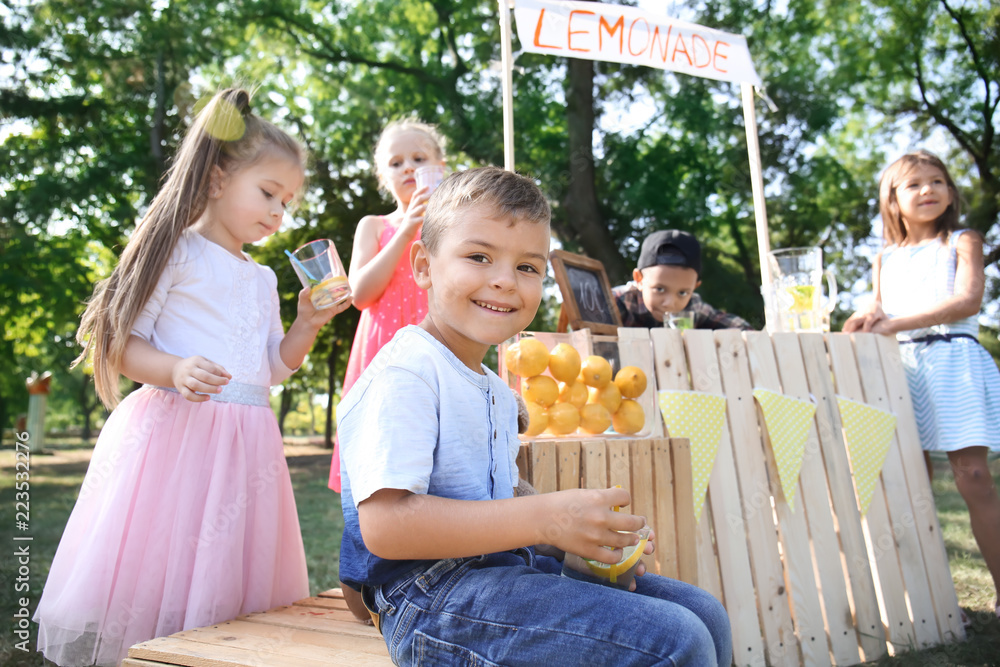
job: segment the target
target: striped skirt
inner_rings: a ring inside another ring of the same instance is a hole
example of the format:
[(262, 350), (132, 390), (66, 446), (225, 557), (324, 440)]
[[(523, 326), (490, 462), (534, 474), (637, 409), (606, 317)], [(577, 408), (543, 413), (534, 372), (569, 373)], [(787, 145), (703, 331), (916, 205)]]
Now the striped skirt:
[(922, 448), (928, 451), (953, 451), (976, 446), (984, 446), (1000, 452), (1000, 373), (994, 360), (982, 346), (970, 339), (957, 338), (949, 341), (901, 344), (900, 349), (912, 397)]

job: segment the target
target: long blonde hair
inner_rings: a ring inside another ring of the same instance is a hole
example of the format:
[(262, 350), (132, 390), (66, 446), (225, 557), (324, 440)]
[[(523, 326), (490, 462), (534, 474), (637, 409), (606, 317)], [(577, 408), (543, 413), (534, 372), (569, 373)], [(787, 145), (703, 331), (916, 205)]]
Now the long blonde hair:
[(76, 340), (85, 348), (72, 365), (78, 365), (92, 355), (95, 383), (98, 396), (111, 409), (122, 399), (119, 381), (125, 348), (134, 324), (150, 297), (182, 232), (199, 220), (206, 208), (213, 170), (216, 166), (228, 174), (251, 165), (270, 151), (279, 151), (304, 167), (305, 151), (296, 140), (275, 126), (250, 112), (250, 93), (243, 89), (231, 88), (216, 93), (197, 115), (147, 212), (135, 229), (110, 277), (98, 283), (82, 317)]
[(883, 236), (886, 245), (899, 244), (907, 238), (907, 231), (900, 212), (896, 189), (915, 167), (922, 165), (933, 167), (941, 171), (951, 194), (952, 202), (935, 222), (935, 234), (943, 239), (950, 232), (958, 229), (961, 206), (960, 196), (956, 186), (947, 168), (941, 159), (926, 150), (920, 150), (903, 156), (887, 167), (880, 181), (880, 212), (883, 224)]

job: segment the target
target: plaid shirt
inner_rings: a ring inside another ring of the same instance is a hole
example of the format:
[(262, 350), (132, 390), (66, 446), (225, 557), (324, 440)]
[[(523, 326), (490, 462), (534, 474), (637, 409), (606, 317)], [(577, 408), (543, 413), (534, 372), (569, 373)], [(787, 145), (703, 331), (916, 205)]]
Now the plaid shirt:
[[(663, 322), (656, 320), (644, 304), (641, 291), (631, 283), (612, 288), (613, 293), (624, 327), (637, 327), (654, 328), (663, 326)], [(694, 311), (694, 329), (724, 329), (733, 328), (745, 330), (755, 330), (748, 322), (738, 316), (721, 311), (706, 303), (695, 293), (685, 309)]]

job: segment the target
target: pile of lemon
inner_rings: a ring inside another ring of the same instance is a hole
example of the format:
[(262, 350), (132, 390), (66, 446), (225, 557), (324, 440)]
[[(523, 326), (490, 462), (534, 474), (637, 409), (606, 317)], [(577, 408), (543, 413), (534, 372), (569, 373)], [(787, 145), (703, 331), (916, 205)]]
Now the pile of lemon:
[(645, 418), (643, 409), (636, 400), (646, 389), (647, 381), (644, 371), (634, 366), (623, 367), (613, 378), (611, 364), (602, 356), (592, 355), (583, 360), (574, 347), (560, 342), (550, 352), (544, 343), (534, 338), (523, 338), (506, 349), (504, 360), (507, 369), (521, 378), (521, 394), (526, 403), (529, 416), (529, 425), (525, 435), (532, 436), (547, 433), (554, 435), (567, 435), (577, 432), (588, 435), (602, 434), (611, 426), (619, 434), (634, 434), (642, 430)]

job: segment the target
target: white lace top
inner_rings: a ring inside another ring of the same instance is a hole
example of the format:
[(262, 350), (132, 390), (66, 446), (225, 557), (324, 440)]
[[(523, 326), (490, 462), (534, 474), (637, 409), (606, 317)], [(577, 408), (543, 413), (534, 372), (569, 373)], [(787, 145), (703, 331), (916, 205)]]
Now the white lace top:
[(132, 333), (147, 340), (157, 349), (184, 358), (199, 355), (223, 366), (233, 376), (230, 381), (267, 387), (279, 384), (293, 373), (280, 359), (279, 346), (284, 334), (280, 318), (276, 276), (270, 268), (258, 264), (244, 253), (242, 260), (190, 229), (184, 232), (176, 245), (151, 297), (133, 327)]

